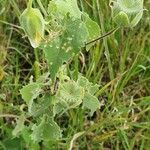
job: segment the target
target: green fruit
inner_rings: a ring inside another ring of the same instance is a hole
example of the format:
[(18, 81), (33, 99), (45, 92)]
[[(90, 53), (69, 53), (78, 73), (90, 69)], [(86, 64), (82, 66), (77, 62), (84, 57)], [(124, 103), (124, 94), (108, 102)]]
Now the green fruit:
[(38, 10), (40, 9), (32, 8), (32, 1), (30, 0), (28, 6), (21, 15), (20, 18), (20, 22), (22, 27), (27, 35), (30, 42), (32, 46), (32, 47), (37, 48), (40, 44), (43, 38), (44, 38), (44, 34), (45, 22), (43, 17), (40, 11)]
[(124, 27), (128, 27), (132, 28), (134, 27), (138, 24), (141, 19), (142, 18), (144, 9), (143, 8), (143, 0), (110, 0), (110, 6), (112, 10), (112, 16), (115, 23), (119, 26)]
[(122, 11), (118, 13), (114, 18), (114, 22), (120, 26), (122, 27), (126, 27), (129, 26), (130, 22), (127, 14)]

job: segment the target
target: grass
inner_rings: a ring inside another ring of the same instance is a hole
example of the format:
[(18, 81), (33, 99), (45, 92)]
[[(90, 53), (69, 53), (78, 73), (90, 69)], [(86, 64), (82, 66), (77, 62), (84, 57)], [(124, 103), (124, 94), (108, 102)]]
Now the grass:
[[(57, 118), (57, 121), (64, 130), (64, 135), (63, 140), (58, 142), (55, 146), (47, 149), (69, 149), (71, 139), (74, 137), (73, 149), (101, 150), (105, 149), (116, 150), (130, 150), (134, 149), (143, 150), (149, 150), (150, 146), (150, 73), (150, 13), (145, 11), (143, 18), (139, 24), (133, 30), (129, 29), (120, 29), (116, 31), (116, 33), (100, 41), (88, 52), (84, 51), (72, 61), (76, 63), (68, 64), (69, 71), (76, 70), (83, 73), (91, 82), (98, 83), (101, 87), (96, 95), (101, 103), (101, 109), (96, 112), (93, 117), (89, 117), (86, 112), (79, 108), (75, 110), (71, 110), (67, 114)], [(18, 27), (19, 25), (18, 17), (26, 6), (26, 0), (13, 0), (9, 1), (5, 0), (1, 0), (0, 3), (0, 83), (0, 149), (11, 149), (17, 142), (19, 150), (19, 145), (23, 145), (24, 141), (20, 138), (12, 139), (12, 135), (11, 132), (15, 125), (15, 117), (8, 116), (11, 114), (18, 116), (20, 115), (20, 110), (24, 105), (20, 95), (19, 90), (22, 86), (28, 83), (31, 75), (37, 76), (37, 72), (35, 72), (35, 60), (39, 58), (40, 64), (39, 72), (44, 72), (46, 65), (43, 56), (39, 50), (35, 58), (34, 51), (26, 38), (21, 38), (23, 35), (23, 31)], [(115, 27), (111, 19), (110, 14), (109, 2), (105, 0), (78, 0), (80, 8), (89, 14), (100, 25), (102, 34), (104, 34)], [(150, 11), (149, 2), (145, 0), (145, 8)], [(43, 3), (46, 7), (48, 3), (48, 0), (44, 0)]]

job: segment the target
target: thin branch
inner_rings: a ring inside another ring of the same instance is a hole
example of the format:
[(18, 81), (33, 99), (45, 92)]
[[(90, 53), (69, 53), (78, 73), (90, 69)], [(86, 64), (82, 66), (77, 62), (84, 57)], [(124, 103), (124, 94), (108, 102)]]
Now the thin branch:
[(7, 21), (0, 20), (1, 23), (14, 27), (20, 29), (24, 29), (22, 27), (11, 23), (5, 22)]
[[(11, 118), (15, 118), (19, 119), (20, 116), (19, 116), (12, 114), (0, 114), (0, 118), (6, 118), (4, 117)], [(31, 121), (27, 119), (24, 120), (28, 122), (31, 123)]]
[(120, 28), (116, 28), (112, 30), (107, 33), (106, 34), (99, 37), (93, 40), (86, 43), (85, 45), (88, 45), (102, 39), (112, 34), (118, 30)]

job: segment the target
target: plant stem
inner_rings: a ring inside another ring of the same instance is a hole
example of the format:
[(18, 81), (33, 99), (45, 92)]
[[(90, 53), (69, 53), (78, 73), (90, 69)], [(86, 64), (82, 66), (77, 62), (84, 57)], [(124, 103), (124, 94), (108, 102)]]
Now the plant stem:
[(41, 2), (41, 0), (37, 0), (38, 5), (40, 6), (41, 10), (45, 17), (46, 16), (48, 15), (44, 7)]
[(35, 79), (37, 80), (39, 77), (41, 73), (40, 73), (39, 60), (38, 53), (38, 49), (34, 49), (34, 53), (35, 57), (34, 67)]
[(79, 68), (78, 59), (78, 55), (76, 55), (75, 58), (75, 80), (79, 79), (78, 78), (78, 66)]
[[(106, 58), (108, 62), (109, 75), (111, 80), (115, 79), (114, 78), (114, 75), (113, 68), (111, 60), (108, 46), (107, 41), (106, 37), (105, 39), (104, 37), (103, 42), (104, 45)], [(105, 34), (105, 31), (103, 18), (102, 8), (101, 10), (99, 0), (96, 0), (97, 6), (98, 9), (100, 22), (102, 34)]]
[(39, 62), (38, 51), (39, 50), (35, 48), (34, 50), (35, 60)]
[(120, 28), (116, 28), (103, 35), (93, 40), (86, 43), (86, 45), (88, 45), (102, 39), (112, 34), (118, 30)]
[[(6, 118), (4, 117), (11, 118), (15, 118), (19, 119), (20, 116), (15, 115), (11, 114), (0, 114), (0, 118)], [(27, 119), (25, 119), (25, 121), (31, 123), (31, 121)]]
[(29, 0), (28, 5), (27, 3), (27, 8), (29, 9), (33, 8), (32, 7), (33, 0)]

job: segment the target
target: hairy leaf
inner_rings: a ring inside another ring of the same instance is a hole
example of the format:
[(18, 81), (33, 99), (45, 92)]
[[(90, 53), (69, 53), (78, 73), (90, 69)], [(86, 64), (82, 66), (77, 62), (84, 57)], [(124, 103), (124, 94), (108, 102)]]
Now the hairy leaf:
[(65, 82), (61, 83), (58, 91), (57, 95), (55, 96), (56, 104), (54, 107), (54, 112), (55, 114), (59, 113), (63, 111), (65, 111), (72, 108), (75, 108), (81, 104), (84, 97), (84, 88), (83, 88), (76, 83), (75, 81), (71, 80), (67, 81), (69, 82)]
[(80, 86), (84, 88), (86, 92), (91, 93), (89, 94), (93, 95), (98, 91), (99, 87), (96, 83), (94, 86), (94, 84), (88, 81), (88, 79), (80, 75), (77, 81)]
[(85, 25), (81, 20), (77, 19), (75, 20), (67, 19), (65, 23), (66, 27), (61, 36), (58, 37), (52, 41), (47, 44), (44, 48), (44, 53), (50, 67), (50, 74), (52, 79), (54, 79), (58, 71), (60, 66), (65, 62), (66, 62), (75, 54), (77, 54), (84, 45), (85, 42), (87, 38), (87, 30)]
[(90, 115), (92, 116), (95, 111), (100, 108), (100, 104), (97, 98), (94, 96), (88, 93), (86, 93), (84, 98), (83, 101), (83, 107), (87, 108), (91, 110)]
[(40, 116), (47, 112), (49, 107), (50, 107), (51, 103), (51, 101), (52, 97), (48, 94), (45, 95), (38, 100), (38, 102), (33, 102), (33, 104), (31, 108), (30, 114), (35, 117), (36, 115), (36, 117), (39, 116)]
[(53, 13), (57, 13), (57, 15), (60, 14), (63, 16), (66, 16), (68, 14), (72, 17), (80, 19), (81, 17), (81, 12), (78, 7), (77, 2), (77, 0), (54, 0), (50, 1), (48, 10), (50, 14)]
[(20, 90), (20, 93), (23, 99), (27, 104), (29, 109), (30, 114), (31, 113), (31, 109), (33, 104), (33, 100), (37, 98), (40, 94), (42, 90), (42, 86), (43, 87), (45, 83), (44, 83), (48, 77), (49, 73), (47, 73), (43, 75), (38, 78), (36, 82), (32, 82), (25, 86)]
[(33, 100), (37, 98), (39, 95), (41, 91), (41, 88), (39, 84), (35, 83), (31, 83), (23, 87), (20, 91), (21, 94), (23, 99), (27, 104), (29, 108), (29, 112), (33, 103)]
[(21, 133), (23, 133), (21, 135), (26, 144), (26, 149), (37, 150), (41, 149), (40, 148), (39, 144), (34, 142), (33, 141), (31, 138), (31, 134), (30, 125), (29, 127), (25, 127)]
[(128, 27), (132, 27), (136, 26), (141, 19), (143, 14), (143, 0), (118, 0), (114, 1), (112, 0), (110, 4), (112, 9), (112, 14), (113, 18), (117, 25), (122, 26)]
[(98, 91), (99, 87), (96, 83), (95, 85), (87, 80), (88, 79), (80, 75), (78, 80), (77, 81), (78, 84), (85, 89), (85, 93), (83, 101), (83, 107), (87, 108), (91, 110), (90, 115), (92, 116), (95, 111), (99, 108), (100, 108), (100, 103), (97, 98), (97, 97), (94, 96), (94, 94)]
[(47, 117), (49, 116), (44, 115), (42, 118), (42, 119), (39, 125), (33, 125), (32, 129), (33, 131), (31, 135), (32, 140), (36, 142), (39, 142), (43, 140), (46, 141), (51, 141), (58, 140), (61, 136), (61, 132), (60, 128), (57, 124), (53, 119), (54, 118)]
[[(88, 37), (87, 41), (90, 41), (95, 39), (101, 35), (100, 33), (100, 29), (99, 25), (88, 16), (88, 14), (84, 13), (82, 17), (83, 17), (83, 20), (85, 24), (88, 31)], [(89, 48), (92, 48), (90, 47), (96, 43), (93, 43), (87, 46), (87, 50), (91, 49)]]
[(21, 115), (17, 121), (17, 124), (15, 128), (12, 133), (14, 137), (15, 136), (16, 136), (23, 130), (24, 126), (25, 116), (23, 115)]

